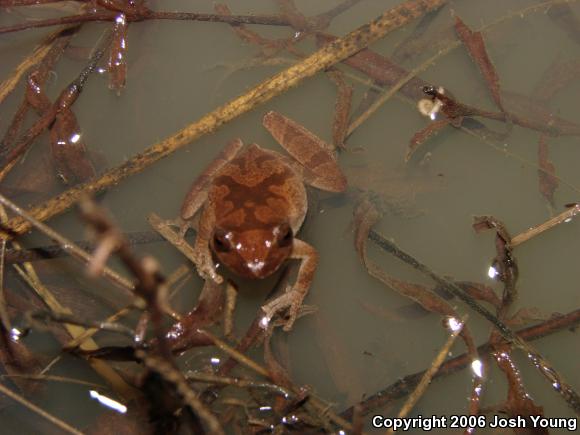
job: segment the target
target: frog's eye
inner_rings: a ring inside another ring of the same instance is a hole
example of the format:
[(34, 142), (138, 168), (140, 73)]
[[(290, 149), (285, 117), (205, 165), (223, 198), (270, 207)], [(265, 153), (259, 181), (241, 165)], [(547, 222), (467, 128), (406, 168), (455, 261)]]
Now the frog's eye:
[(293, 233), (291, 228), (289, 225), (285, 225), (280, 227), (280, 229), (278, 237), (278, 246), (281, 247), (285, 247), (290, 246), (293, 240)]
[(213, 246), (216, 252), (229, 252), (231, 249), (230, 241), (228, 239), (228, 233), (222, 230), (216, 230), (213, 237)]

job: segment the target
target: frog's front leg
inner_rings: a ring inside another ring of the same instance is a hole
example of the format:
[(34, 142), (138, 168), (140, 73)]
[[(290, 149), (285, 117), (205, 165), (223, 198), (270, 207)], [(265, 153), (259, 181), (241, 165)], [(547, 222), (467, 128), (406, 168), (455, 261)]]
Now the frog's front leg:
[(228, 144), (204, 171), (193, 183), (183, 203), (180, 216), (178, 219), (178, 224), (182, 238), (190, 227), (197, 229), (197, 235), (194, 248), (193, 259), (199, 274), (205, 279), (209, 278), (216, 283), (219, 284), (223, 282), (223, 278), (216, 272), (210, 249), (209, 242), (215, 223), (215, 217), (211, 209), (206, 207), (200, 219), (198, 219), (198, 213), (201, 208), (208, 200), (208, 190), (215, 175), (229, 162), (236, 156), (243, 146), (243, 142), (239, 139), (235, 139)]
[(220, 285), (223, 281), (223, 277), (216, 272), (216, 268), (212, 256), (210, 246), (210, 242), (215, 224), (215, 217), (210, 207), (205, 207), (198, 225), (198, 230), (194, 247), (194, 262), (200, 276), (205, 279), (210, 279)]
[(305, 242), (294, 238), (292, 252), (289, 258), (301, 260), (301, 262), (296, 281), (294, 285), (288, 288), (284, 294), (262, 306), (262, 309), (265, 314), (263, 321), (264, 327), (268, 324), (274, 315), (288, 308), (288, 319), (284, 327), (284, 331), (289, 331), (292, 327), (298, 315), (304, 299), (312, 282), (318, 263), (318, 253), (314, 248)]

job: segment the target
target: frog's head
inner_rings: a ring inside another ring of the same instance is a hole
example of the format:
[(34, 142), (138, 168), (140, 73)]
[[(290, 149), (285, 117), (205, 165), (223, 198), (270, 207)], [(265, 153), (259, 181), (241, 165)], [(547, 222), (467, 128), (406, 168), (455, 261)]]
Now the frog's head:
[(293, 231), (288, 223), (280, 223), (266, 226), (258, 229), (238, 230), (231, 230), (218, 227), (214, 232), (210, 242), (211, 248), (220, 263), (239, 276), (253, 279), (266, 277), (277, 271), (292, 252), (293, 238)]

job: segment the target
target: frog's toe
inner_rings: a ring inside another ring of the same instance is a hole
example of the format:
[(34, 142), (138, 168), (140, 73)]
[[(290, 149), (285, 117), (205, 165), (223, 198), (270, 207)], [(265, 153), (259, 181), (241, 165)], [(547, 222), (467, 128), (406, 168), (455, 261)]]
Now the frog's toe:
[(215, 268), (210, 265), (206, 265), (204, 266), (202, 265), (198, 267), (198, 274), (205, 280), (210, 280), (214, 282), (216, 284), (222, 284), (224, 280), (222, 276), (218, 274), (215, 270)]
[(305, 296), (297, 292), (293, 296), (293, 300), (288, 310), (288, 319), (284, 325), (283, 329), (287, 332), (291, 330), (296, 320), (303, 315), (310, 314), (317, 309), (313, 306), (306, 306), (302, 304), (304, 297)]
[(287, 309), (288, 313), (288, 318), (283, 324), (284, 331), (290, 331), (292, 328), (297, 318), (303, 315), (309, 314), (316, 310), (316, 308), (312, 306), (305, 306), (302, 303), (306, 293), (296, 290), (290, 290), (277, 298), (262, 306), (262, 311), (264, 312), (264, 316), (260, 322), (262, 327), (267, 328), (269, 325), (271, 320), (276, 314), (280, 314)]

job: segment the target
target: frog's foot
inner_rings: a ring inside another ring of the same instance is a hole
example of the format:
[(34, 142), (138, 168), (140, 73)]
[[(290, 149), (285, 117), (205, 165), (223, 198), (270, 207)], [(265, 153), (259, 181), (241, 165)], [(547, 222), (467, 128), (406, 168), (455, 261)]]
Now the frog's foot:
[(301, 310), (303, 300), (307, 292), (294, 288), (288, 290), (282, 295), (263, 306), (261, 308), (264, 313), (264, 316), (260, 323), (263, 328), (267, 328), (272, 318), (277, 314), (288, 308), (288, 318), (283, 328), (286, 331), (290, 331)]
[(163, 219), (159, 218), (158, 222), (157, 220), (159, 226), (165, 227), (176, 228), (181, 232), (181, 229), (184, 223), (184, 221), (179, 217), (172, 219)]
[(217, 284), (223, 284), (223, 277), (216, 272), (215, 267), (211, 259), (208, 260), (202, 257), (199, 262), (195, 262), (196, 268), (199, 275), (205, 280), (209, 279)]
[(148, 217), (150, 224), (167, 239), (174, 244), (182, 244), (187, 243), (185, 240), (185, 236), (187, 232), (192, 226), (190, 222), (186, 221), (179, 217), (174, 219), (162, 219), (156, 215), (153, 214)]
[(222, 284), (224, 280), (223, 281), (223, 277), (216, 272), (216, 268), (210, 253), (209, 252), (205, 253), (194, 252), (194, 256), (193, 261), (196, 267), (198, 274), (205, 280), (209, 279), (217, 284)]

